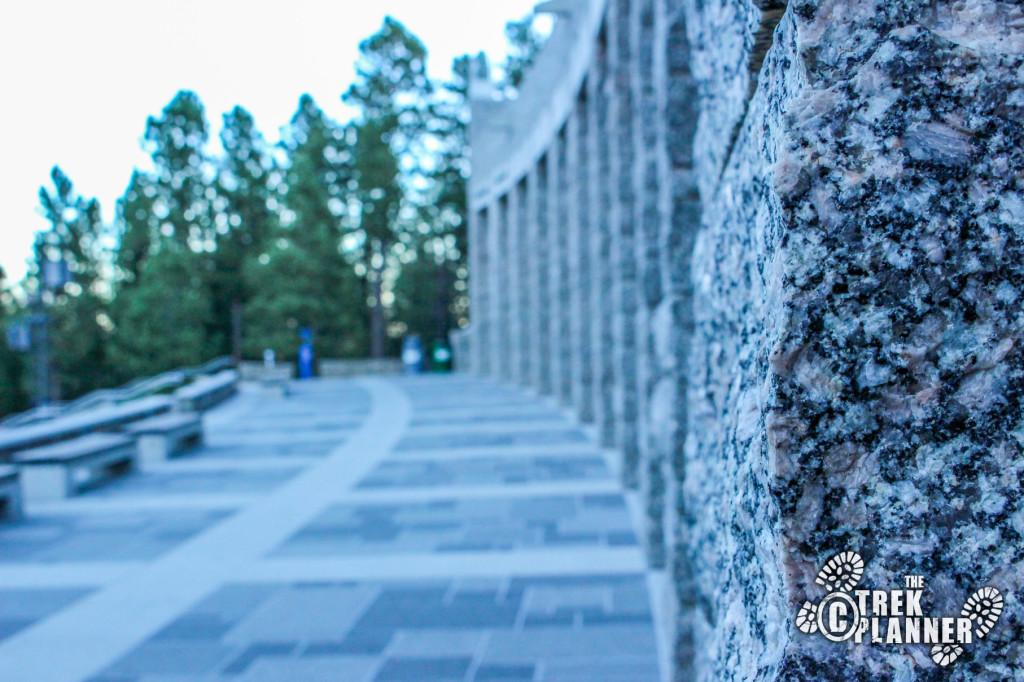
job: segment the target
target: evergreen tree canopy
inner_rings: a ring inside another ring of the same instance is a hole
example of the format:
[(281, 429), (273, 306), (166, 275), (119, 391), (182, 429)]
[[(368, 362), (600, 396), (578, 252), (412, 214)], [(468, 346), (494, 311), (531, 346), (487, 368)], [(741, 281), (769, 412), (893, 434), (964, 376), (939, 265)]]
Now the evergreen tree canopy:
[(245, 308), (245, 329), (243, 352), (246, 357), (259, 358), (265, 348), (273, 349), (280, 360), (294, 360), (301, 342), (299, 333), (304, 327), (313, 332), (317, 356), (332, 358), (365, 356), (367, 349), (367, 335), (360, 283), (340, 255), (333, 259), (319, 256), (282, 236), (259, 258), (246, 263), (246, 277), (260, 284)]
[(370, 259), (373, 253), (383, 253), (398, 238), (399, 214), (404, 195), (400, 182), (399, 162), (388, 143), (390, 134), (380, 121), (368, 120), (357, 125), (354, 165), (357, 191), (356, 196), (359, 208), (359, 227), (365, 247), (372, 250), (363, 257)]
[(344, 224), (349, 200), (352, 158), (347, 132), (324, 115), (310, 95), (303, 95), (286, 133), (283, 145), (288, 155), (284, 200), (287, 214), (263, 250), (253, 252), (244, 269), (245, 280), (252, 283), (253, 293), (244, 309), (245, 333), (243, 352), (248, 357), (259, 357), (264, 348), (272, 348), (282, 359), (295, 357), (300, 341), (298, 333), (303, 327), (312, 330), (318, 355), (329, 357), (352, 357), (365, 354), (367, 338), (364, 295), (356, 273), (343, 252)]
[(444, 85), (446, 96), (433, 106), (437, 145), (436, 164), (430, 176), (431, 198), (424, 202), (421, 210), (425, 223), (430, 226), (430, 237), (418, 248), (423, 257), (429, 257), (444, 274), (436, 273), (431, 275), (439, 300), (430, 305), (433, 310), (443, 309), (445, 313), (444, 325), (439, 318), (435, 324), (435, 335), (444, 336), (453, 327), (468, 324), (467, 267), (468, 237), (467, 229), (468, 221), (467, 189), (470, 172), (470, 161), (468, 157), (468, 132), (469, 114), (468, 91), (471, 60), (466, 56), (455, 59), (452, 67), (453, 79)]
[(52, 189), (41, 187), (39, 193), (40, 204), (44, 215), (51, 225), (50, 230), (37, 234), (35, 268), (44, 259), (64, 261), (78, 286), (87, 290), (94, 284), (99, 276), (100, 261), (104, 228), (101, 217), (99, 203), (94, 199), (87, 200), (75, 194), (72, 183), (59, 167), (54, 167), (51, 172)]
[(224, 117), (220, 137), (224, 153), (219, 165), (215, 205), (216, 249), (212, 256), (212, 267), (210, 283), (216, 332), (221, 338), (230, 339), (233, 353), (239, 355), (240, 336), (244, 331), (238, 327), (242, 305), (250, 298), (257, 283), (246, 280), (244, 272), (245, 260), (261, 253), (277, 224), (275, 188), (281, 177), (251, 115), (241, 107), (236, 107)]
[(197, 251), (207, 247), (212, 239), (213, 231), (211, 208), (214, 192), (206, 175), (208, 164), (205, 148), (208, 140), (208, 129), (202, 104), (197, 94), (181, 90), (164, 109), (160, 118), (148, 118), (145, 136), (156, 170), (158, 191), (153, 210), (160, 221), (160, 235), (169, 237)]
[(168, 237), (158, 247), (144, 265), (137, 285), (120, 291), (112, 310), (116, 331), (111, 340), (110, 354), (112, 363), (122, 380), (150, 376), (181, 367), (200, 364), (217, 356), (217, 346), (208, 342), (208, 327), (212, 320), (212, 306), (197, 262), (201, 257)]
[(420, 41), (393, 18), (387, 16), (382, 27), (377, 33), (359, 44), (360, 58), (356, 65), (356, 79), (343, 97), (344, 101), (359, 108), (364, 120), (375, 120), (386, 130), (402, 129), (403, 135), (393, 137), (393, 143), (399, 147), (396, 152), (406, 152), (422, 126), (422, 115), (427, 103), (425, 98), (433, 89), (426, 72), (426, 49)]
[(329, 119), (319, 108), (310, 95), (303, 95), (296, 113), (292, 118), (286, 138), (283, 144), (288, 154), (289, 166), (287, 173), (285, 204), (293, 216), (289, 222), (291, 239), (303, 248), (315, 253), (335, 254), (339, 250), (343, 232), (342, 217), (346, 214), (351, 174), (351, 153), (345, 130)]
[(222, 209), (217, 215), (217, 252), (231, 251), (230, 258), (239, 262), (239, 254), (246, 249), (260, 249), (272, 233), (276, 223), (274, 189), (279, 175), (268, 148), (251, 115), (243, 107), (236, 107), (223, 117), (224, 124), (220, 136), (224, 153), (218, 176), (218, 193), (227, 200)]
[(514, 92), (522, 82), (526, 70), (533, 62), (537, 53), (543, 45), (544, 39), (536, 27), (536, 15), (531, 13), (520, 20), (507, 22), (505, 28), (505, 34), (508, 45), (506, 60), (502, 66), (502, 80), (501, 85), (507, 90)]
[(394, 286), (394, 313), (396, 320), (400, 321), (406, 333), (420, 335), (426, 339), (446, 339), (451, 327), (451, 287), (454, 274), (449, 262), (440, 259), (426, 248), (434, 242), (421, 238), (403, 263)]
[(28, 396), (24, 389), (24, 378), (25, 372), (23, 358), (11, 349), (7, 344), (6, 330), (14, 312), (10, 297), (6, 289), (6, 273), (0, 267), (0, 417), (9, 414), (27, 409), (29, 405)]
[(117, 204), (116, 221), (119, 243), (115, 261), (122, 284), (131, 284), (138, 281), (143, 266), (158, 238), (159, 222), (154, 213), (154, 200), (157, 192), (154, 181), (147, 175), (138, 171), (133, 171), (127, 190)]
[[(303, 95), (276, 151), (265, 142), (250, 112), (238, 105), (224, 115), (218, 156), (208, 154), (210, 132), (198, 94), (180, 90), (159, 114), (147, 118), (143, 146), (152, 157), (153, 171), (135, 170), (116, 208), (113, 254), (104, 251), (107, 238), (97, 202), (78, 196), (66, 175), (57, 167), (40, 193), (42, 210), (52, 226), (37, 239), (37, 258), (65, 261), (73, 280), (50, 295), (31, 299), (35, 308), (45, 302), (49, 314), (55, 383), (62, 398), (70, 399), (95, 388), (198, 363), (231, 350), (253, 360), (271, 347), (284, 359), (296, 355), (302, 328), (313, 330), (318, 357), (379, 356), (398, 347), (398, 337), (407, 331), (438, 339), (466, 321), (466, 187), (470, 169), (467, 148), (469, 58), (454, 61), (452, 81), (436, 86), (427, 75), (427, 48), (401, 24), (388, 16), (379, 30), (361, 43), (354, 81), (341, 98), (357, 111), (351, 122), (338, 124), (325, 115), (310, 96)], [(514, 89), (541, 42), (530, 17), (507, 27), (511, 48), (505, 67), (509, 87)], [(27, 385), (23, 359), (6, 352), (0, 360), (0, 382)], [(7, 390), (0, 397), (0, 412), (24, 406), (24, 392)], [(9, 296), (0, 300), (0, 330), (16, 307)], [(22, 291), (39, 292), (37, 267)]]
[(108, 336), (100, 321), (106, 314), (106, 303), (97, 290), (104, 263), (102, 242), (105, 232), (98, 201), (76, 195), (71, 180), (56, 166), (51, 172), (52, 189), (41, 187), (39, 194), (42, 211), (51, 225), (50, 229), (37, 235), (35, 276), (37, 305), (44, 285), (38, 263), (45, 259), (65, 262), (69, 271), (70, 281), (50, 293), (48, 333), (52, 366), (50, 390), (53, 398), (73, 397), (98, 388), (109, 386), (113, 380), (110, 374), (106, 351)]
[(428, 124), (430, 98), (433, 88), (426, 74), (426, 50), (421, 42), (394, 19), (388, 17), (378, 32), (360, 44), (360, 58), (356, 66), (356, 79), (342, 99), (361, 110), (356, 123), (355, 157), (357, 200), (355, 227), (361, 247), (361, 270), (365, 274), (370, 306), (371, 355), (379, 358), (386, 351), (386, 270), (393, 261), (392, 248), (401, 241), (415, 219), (415, 210), (404, 211), (404, 203), (416, 191), (423, 161), (428, 155), (422, 146)]
[(108, 302), (89, 290), (75, 296), (60, 295), (48, 309), (49, 323), (49, 350), (52, 364), (51, 377), (55, 391), (54, 398), (68, 400), (101, 388), (111, 387), (119, 383), (119, 378), (108, 358), (110, 335), (100, 321), (108, 318)]

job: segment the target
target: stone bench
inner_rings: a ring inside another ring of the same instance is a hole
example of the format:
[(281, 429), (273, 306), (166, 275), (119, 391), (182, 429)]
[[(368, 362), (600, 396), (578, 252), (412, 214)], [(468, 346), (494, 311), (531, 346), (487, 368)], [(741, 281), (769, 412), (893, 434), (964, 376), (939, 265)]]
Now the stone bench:
[(289, 383), (292, 377), (292, 368), (289, 366), (278, 366), (265, 368), (262, 374), (259, 378), (259, 384), (263, 393), (267, 395), (279, 396), (283, 397), (289, 395)]
[(17, 453), (69, 440), (92, 433), (119, 431), (127, 424), (170, 412), (174, 406), (174, 401), (169, 396), (152, 396), (116, 405), (102, 406), (78, 413), (61, 416), (35, 424), (11, 428), (0, 428), (0, 462), (10, 461)]
[(26, 499), (34, 501), (61, 499), (71, 496), (85, 489), (93, 487), (114, 476), (130, 471), (133, 466), (137, 451), (135, 440), (131, 436), (120, 434), (96, 433), (59, 443), (18, 453), (13, 457), (20, 470), (23, 493)]
[(137, 438), (139, 463), (142, 467), (155, 462), (161, 462), (203, 444), (203, 430), (201, 417), (192, 411), (184, 413), (173, 413), (130, 424), (125, 429), (127, 433)]
[(0, 521), (13, 521), (22, 518), (21, 490), (18, 471), (15, 467), (0, 465)]
[(229, 369), (221, 371), (214, 375), (202, 378), (175, 391), (174, 397), (178, 402), (179, 408), (183, 411), (204, 411), (213, 407), (228, 399), (236, 393), (239, 376), (237, 371)]

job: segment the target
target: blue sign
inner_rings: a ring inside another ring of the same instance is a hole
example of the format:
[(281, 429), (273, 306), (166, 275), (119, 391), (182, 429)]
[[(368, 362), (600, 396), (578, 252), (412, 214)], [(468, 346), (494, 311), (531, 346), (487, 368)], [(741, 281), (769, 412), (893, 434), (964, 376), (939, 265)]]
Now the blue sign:
[(31, 334), (29, 325), (23, 321), (17, 321), (9, 324), (6, 330), (7, 345), (12, 350), (20, 352), (28, 352), (31, 348)]
[(71, 275), (67, 263), (62, 260), (53, 260), (46, 258), (40, 262), (41, 275), (44, 287), (51, 290), (58, 290), (71, 281)]

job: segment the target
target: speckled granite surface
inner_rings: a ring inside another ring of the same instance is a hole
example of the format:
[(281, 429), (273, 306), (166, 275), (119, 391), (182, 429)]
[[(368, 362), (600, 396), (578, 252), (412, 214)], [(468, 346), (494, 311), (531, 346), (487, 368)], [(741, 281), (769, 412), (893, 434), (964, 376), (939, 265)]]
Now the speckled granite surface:
[[(961, 2), (790, 2), (779, 24), (755, 94), (740, 108), (750, 82), (744, 64), (758, 26), (758, 10), (743, 0), (692, 1), (687, 8), (695, 74), (703, 96), (696, 155), (704, 212), (694, 262), (696, 328), (689, 374), (689, 425), (682, 496), (681, 597), (692, 609), (680, 625), (697, 654), (686, 680), (1024, 680), (1024, 552), (1021, 489), (1024, 478), (1024, 315), (1024, 9), (1017, 3), (969, 0)], [(847, 548), (866, 559), (864, 585), (872, 589), (898, 589), (906, 573), (925, 575), (924, 609), (927, 615), (956, 615), (971, 592), (984, 584), (999, 587), (1007, 601), (999, 626), (948, 669), (934, 665), (925, 646), (837, 644), (796, 632), (792, 620), (801, 602), (824, 594), (813, 579), (826, 558)]]

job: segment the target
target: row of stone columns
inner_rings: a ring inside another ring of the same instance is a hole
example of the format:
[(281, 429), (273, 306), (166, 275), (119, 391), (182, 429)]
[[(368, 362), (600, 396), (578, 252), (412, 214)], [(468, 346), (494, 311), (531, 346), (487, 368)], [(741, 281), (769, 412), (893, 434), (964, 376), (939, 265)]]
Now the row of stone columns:
[(509, 189), (476, 212), (471, 222), (472, 265), (472, 366), (483, 374), (531, 387), (576, 410), (582, 422), (594, 423), (601, 444), (621, 450), (624, 483), (641, 490), (650, 519), (645, 538), (653, 564), (661, 566), (665, 555), (666, 479), (683, 424), (665, 402), (679, 399), (681, 373), (670, 326), (678, 322), (685, 292), (673, 270), (677, 260), (672, 254), (677, 201), (665, 121), (670, 101), (668, 43), (668, 0), (609, 0), (591, 64), (566, 118), (534, 166), (508, 185)]
[[(627, 486), (637, 489), (647, 517), (643, 540), (652, 566), (661, 567), (674, 560), (676, 494), (685, 429), (684, 355), (691, 316), (688, 257), (700, 218), (689, 162), (690, 140), (678, 140), (679, 134), (693, 134), (693, 124), (672, 128), (669, 121), (694, 112), (696, 93), (678, 83), (691, 83), (685, 54), (678, 54), (679, 41), (687, 41), (678, 0), (607, 0), (590, 64), (566, 116), (532, 167), (505, 182), (507, 189), (477, 209), (471, 222), (471, 361), (466, 364), (483, 375), (529, 387), (575, 410), (581, 421), (593, 424), (601, 444), (621, 452), (621, 475)], [(677, 608), (670, 604), (667, 616), (672, 619)]]

